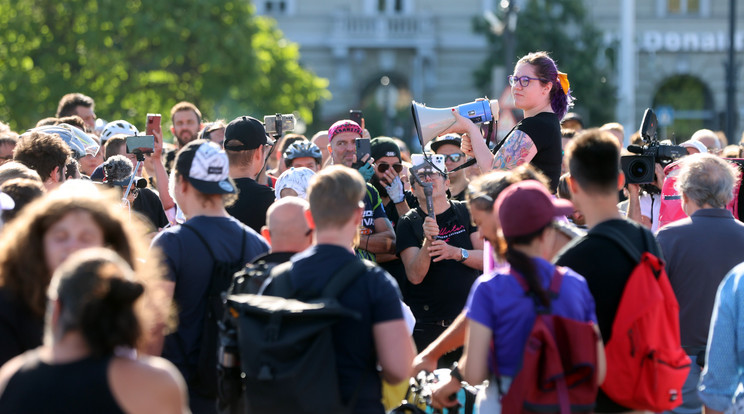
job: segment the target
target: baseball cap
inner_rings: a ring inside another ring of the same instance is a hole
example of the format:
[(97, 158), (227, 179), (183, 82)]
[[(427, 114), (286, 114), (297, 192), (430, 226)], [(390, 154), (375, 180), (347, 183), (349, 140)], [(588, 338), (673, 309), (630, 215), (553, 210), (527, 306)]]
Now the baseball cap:
[[(270, 139), (266, 132), (263, 124), (258, 119), (248, 116), (242, 116), (236, 118), (226, 126), (224, 134), (224, 146), (226, 150), (238, 151), (255, 149), (263, 145), (269, 144), (273, 144), (273, 140)], [(228, 145), (232, 141), (238, 141), (242, 145)]]
[(370, 153), (371, 157), (377, 160), (383, 157), (397, 157), (400, 162), (401, 159), (400, 149), (398, 145), (392, 138), (386, 137), (376, 137), (370, 141)]
[(680, 144), (678, 144), (682, 147), (689, 148), (693, 148), (697, 149), (700, 153), (706, 153), (708, 152), (706, 147), (705, 144), (699, 141), (688, 140)]
[(329, 144), (335, 136), (341, 133), (346, 132), (353, 132), (357, 134), (361, 137), (363, 134), (362, 128), (355, 122), (351, 120), (346, 119), (335, 122), (329, 129), (328, 134)]
[(441, 136), (435, 137), (429, 144), (432, 151), (436, 152), (442, 145), (449, 144), (459, 147), (461, 146), (462, 138), (457, 134), (447, 134)]
[(234, 182), (229, 176), (229, 162), (226, 153), (216, 144), (210, 141), (192, 141), (182, 148), (177, 155), (175, 163), (176, 171), (190, 182), (200, 192), (206, 194), (227, 194), (236, 192)]
[(526, 180), (507, 187), (497, 198), (494, 207), (498, 214), (504, 236), (509, 237), (527, 235), (535, 232), (541, 229), (551, 222), (557, 216), (572, 214), (574, 210), (572, 203), (568, 200), (554, 198), (542, 184), (534, 180)]
[(574, 121), (578, 122), (581, 125), (582, 129), (584, 125), (582, 116), (579, 114), (575, 112), (568, 112), (563, 118), (561, 121), (561, 125), (562, 124), (567, 121)]

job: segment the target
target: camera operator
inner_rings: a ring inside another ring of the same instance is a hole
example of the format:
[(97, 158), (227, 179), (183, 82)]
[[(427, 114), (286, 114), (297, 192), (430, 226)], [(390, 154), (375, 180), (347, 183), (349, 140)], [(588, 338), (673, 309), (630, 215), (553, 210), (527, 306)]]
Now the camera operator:
[(664, 174), (664, 169), (659, 162), (654, 164), (654, 182), (649, 184), (627, 184), (628, 194), (628, 203), (627, 218), (637, 222), (643, 225), (654, 233), (656, 232), (658, 228), (660, 207), (661, 203), (661, 190), (663, 187), (665, 175)]

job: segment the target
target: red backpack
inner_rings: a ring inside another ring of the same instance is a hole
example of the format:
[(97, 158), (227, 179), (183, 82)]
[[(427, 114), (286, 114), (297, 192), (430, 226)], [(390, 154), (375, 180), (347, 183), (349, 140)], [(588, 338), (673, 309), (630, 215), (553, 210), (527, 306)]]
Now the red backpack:
[[(613, 324), (611, 336), (605, 347), (607, 369), (606, 378), (601, 387), (606, 394), (617, 403), (635, 410), (647, 410), (659, 412), (673, 409), (682, 403), (682, 388), (690, 369), (690, 359), (681, 347), (679, 323), (679, 306), (666, 274), (663, 261), (649, 252), (639, 253), (623, 234), (611, 228), (605, 228), (590, 234), (602, 236), (613, 241), (628, 255), (639, 262), (631, 274), (624, 289)], [(647, 249), (654, 244), (653, 236), (644, 230), (644, 238)]]
[[(527, 294), (533, 296), (538, 314), (525, 346), (521, 367), (501, 401), (503, 413), (592, 413), (598, 389), (597, 382), (597, 347), (598, 335), (591, 322), (579, 321), (552, 314), (550, 308), (546, 309), (540, 305), (522, 276), (513, 271), (511, 275), (518, 281)], [(558, 297), (565, 270), (557, 266), (549, 290), (551, 300)], [(499, 379), (498, 369), (493, 369)]]

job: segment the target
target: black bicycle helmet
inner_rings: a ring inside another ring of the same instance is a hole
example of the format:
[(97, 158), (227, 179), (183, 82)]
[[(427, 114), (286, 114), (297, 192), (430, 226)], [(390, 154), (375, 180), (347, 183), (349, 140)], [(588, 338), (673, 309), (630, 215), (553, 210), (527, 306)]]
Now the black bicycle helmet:
[(320, 149), (312, 142), (303, 140), (295, 142), (286, 149), (284, 153), (285, 163), (286, 167), (291, 167), (292, 161), (297, 158), (310, 157), (315, 159), (319, 165), (322, 163), (322, 155)]

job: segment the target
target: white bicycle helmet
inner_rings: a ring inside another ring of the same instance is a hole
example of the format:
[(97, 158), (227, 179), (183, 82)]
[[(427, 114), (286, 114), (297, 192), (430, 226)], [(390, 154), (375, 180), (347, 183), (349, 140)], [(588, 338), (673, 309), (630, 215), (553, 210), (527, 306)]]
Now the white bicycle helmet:
[(100, 147), (95, 140), (82, 130), (74, 126), (64, 123), (51, 126), (44, 126), (27, 131), (27, 133), (38, 131), (50, 134), (57, 134), (73, 151), (74, 158), (79, 159), (87, 155), (91, 155), (95, 156), (98, 152)]
[(133, 125), (127, 121), (123, 120), (117, 120), (108, 123), (104, 128), (100, 136), (102, 143), (106, 141), (114, 135), (119, 134), (125, 134), (129, 136), (135, 135), (139, 135), (138, 129)]

